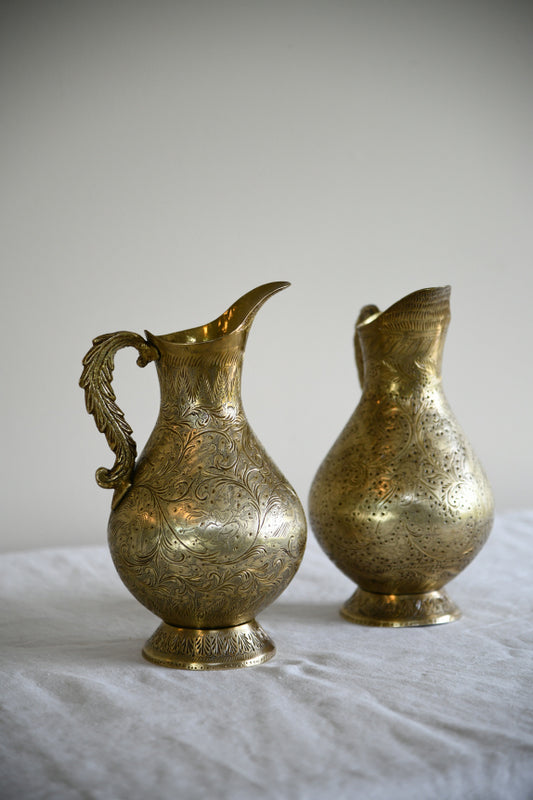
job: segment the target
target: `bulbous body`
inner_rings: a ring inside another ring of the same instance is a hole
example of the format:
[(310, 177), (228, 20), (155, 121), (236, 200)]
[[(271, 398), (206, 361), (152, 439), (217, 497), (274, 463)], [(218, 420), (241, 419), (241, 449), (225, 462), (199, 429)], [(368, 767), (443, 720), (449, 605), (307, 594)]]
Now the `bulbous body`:
[(142, 651), (147, 658), (160, 664), (198, 669), (243, 666), (264, 661), (274, 653), (273, 643), (253, 618), (282, 592), (293, 577), (302, 558), (306, 535), (305, 515), (296, 494), (260, 445), (245, 417), (240, 394), (242, 361), (249, 328), (256, 311), (266, 298), (288, 284), (268, 284), (243, 297), (217, 320), (202, 327), (166, 336), (146, 335), (155, 358), (161, 389), (161, 406), (157, 423), (130, 476), (128, 488), (116, 495), (108, 526), (109, 545), (116, 570), (133, 596), (164, 621)]
[(459, 617), (458, 609), (441, 589), (471, 561), (486, 541), (493, 520), (493, 500), (486, 476), (446, 401), (441, 384), (442, 349), (449, 318), (449, 287), (414, 292), (381, 314), (375, 305), (363, 308), (356, 330), (356, 351), (363, 391), (359, 405), (317, 472), (309, 497), (310, 522), (320, 544), (334, 563), (360, 587), (341, 612), (352, 621), (378, 625), (413, 625), (446, 622)]
[(110, 515), (108, 534), (112, 557), (122, 580), (139, 601), (170, 625), (193, 628), (222, 628), (247, 622), (277, 597), (293, 577), (302, 555), (304, 520), (299, 501), (285, 479), (266, 454), (249, 426), (240, 402), (240, 373), (243, 349), (241, 333), (232, 344), (225, 339), (205, 352), (202, 345), (183, 345), (166, 337), (147, 337), (163, 355), (157, 362), (163, 400), (157, 423), (136, 465), (130, 490)]

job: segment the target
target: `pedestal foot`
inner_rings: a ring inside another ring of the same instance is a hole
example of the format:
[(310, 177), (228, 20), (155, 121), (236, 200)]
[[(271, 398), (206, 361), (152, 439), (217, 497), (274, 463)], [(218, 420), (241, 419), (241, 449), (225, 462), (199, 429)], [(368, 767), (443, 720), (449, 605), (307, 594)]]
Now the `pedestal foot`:
[(270, 659), (275, 653), (275, 645), (263, 629), (255, 620), (237, 626), (217, 629), (197, 629), (174, 627), (163, 622), (145, 644), (142, 653), (147, 660), (159, 665), (172, 668), (198, 670), (229, 669), (258, 665)]
[(461, 613), (457, 606), (450, 600), (444, 590), (415, 594), (383, 594), (371, 592), (358, 588), (352, 596), (341, 609), (340, 614), (350, 621), (360, 624), (375, 626), (404, 627), (441, 624), (460, 619)]

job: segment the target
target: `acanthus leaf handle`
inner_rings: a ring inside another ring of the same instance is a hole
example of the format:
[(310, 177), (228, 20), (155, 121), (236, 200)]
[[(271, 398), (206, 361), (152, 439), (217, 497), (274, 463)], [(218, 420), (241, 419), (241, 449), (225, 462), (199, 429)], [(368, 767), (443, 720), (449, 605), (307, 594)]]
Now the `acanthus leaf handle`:
[(85, 390), (86, 407), (89, 414), (93, 415), (98, 430), (105, 434), (109, 446), (115, 455), (115, 463), (111, 469), (100, 467), (96, 472), (96, 481), (101, 487), (115, 490), (112, 506), (116, 506), (131, 485), (131, 479), (137, 452), (132, 430), (123, 413), (116, 403), (116, 396), (112, 387), (112, 381), (115, 355), (119, 349), (129, 346), (135, 347), (139, 353), (137, 363), (141, 368), (160, 357), (159, 350), (138, 334), (126, 331), (119, 331), (112, 333), (100, 335), (93, 340), (93, 346), (84, 357), (82, 362), (84, 368), (78, 384)]

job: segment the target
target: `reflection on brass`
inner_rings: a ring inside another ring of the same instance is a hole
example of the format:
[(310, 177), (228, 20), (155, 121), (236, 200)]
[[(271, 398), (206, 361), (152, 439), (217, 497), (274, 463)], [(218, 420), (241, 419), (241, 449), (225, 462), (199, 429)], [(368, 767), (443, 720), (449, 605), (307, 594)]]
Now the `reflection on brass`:
[[(85, 358), (80, 385), (85, 389), (87, 407), (117, 457), (112, 469), (100, 468), (96, 474), (99, 485), (115, 489), (107, 534), (114, 564), (125, 585), (141, 603), (164, 621), (144, 646), (143, 654), (149, 661), (174, 668), (213, 669), (241, 667), (262, 663), (275, 654), (273, 642), (253, 618), (284, 590), (297, 570), (304, 551), (306, 535), (305, 514), (294, 491), (264, 451), (248, 424), (241, 402), (241, 368), (247, 336), (255, 314), (267, 298), (290, 284), (276, 281), (245, 294), (218, 319), (206, 325), (165, 336), (119, 332), (98, 337)], [(155, 360), (161, 388), (161, 403), (158, 421), (138, 461), (131, 430), (117, 404), (111, 383), (116, 350), (129, 344), (138, 349), (140, 367)]]
[(312, 485), (309, 499), (310, 521), (319, 542), (334, 564), (360, 586), (340, 611), (350, 621), (377, 626), (409, 626), (435, 624), (456, 620), (461, 614), (442, 587), (470, 563), (488, 538), (493, 518), (493, 499), (485, 474), (450, 409), (441, 386), (441, 365), (444, 340), (450, 317), (449, 303), (450, 287), (424, 289), (411, 294), (381, 313), (376, 306), (366, 306), (359, 315), (355, 337), (356, 360), (363, 391), (359, 405), (320, 467)]

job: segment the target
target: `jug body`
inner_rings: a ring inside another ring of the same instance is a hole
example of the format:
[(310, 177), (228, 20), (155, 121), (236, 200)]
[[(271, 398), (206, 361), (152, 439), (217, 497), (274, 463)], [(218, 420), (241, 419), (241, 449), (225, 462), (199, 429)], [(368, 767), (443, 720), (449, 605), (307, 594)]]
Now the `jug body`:
[(305, 515), (295, 492), (261, 446), (249, 424), (241, 403), (241, 371), (246, 338), (254, 314), (267, 297), (288, 284), (270, 284), (246, 295), (213, 323), (167, 336), (147, 335), (147, 345), (157, 354), (156, 363), (161, 391), (161, 405), (156, 425), (129, 477), (129, 486), (114, 503), (108, 525), (108, 540), (114, 564), (125, 586), (143, 604), (163, 621), (142, 652), (153, 663), (195, 669), (232, 668), (260, 663), (274, 655), (273, 643), (254, 618), (282, 592), (294, 575), (302, 558), (306, 536)]
[(367, 624), (398, 626), (430, 624), (451, 621), (461, 614), (442, 588), (472, 560), (486, 541), (493, 520), (493, 500), (487, 478), (445, 397), (440, 377), (444, 338), (449, 319), (449, 287), (414, 292), (382, 314), (373, 306), (364, 308), (356, 329), (356, 353), (363, 391), (360, 403), (317, 472), (309, 498), (310, 522), (321, 545), (332, 561), (360, 587), (341, 609), (346, 619)]

